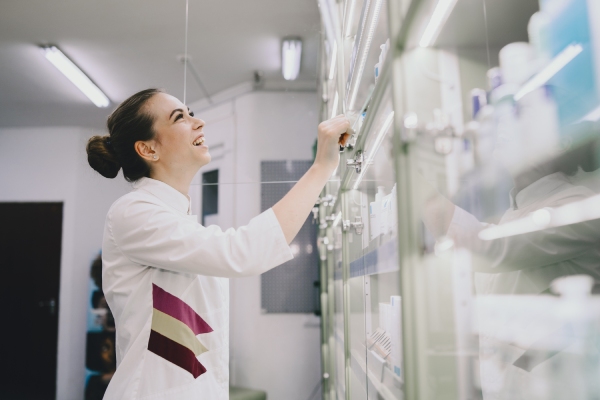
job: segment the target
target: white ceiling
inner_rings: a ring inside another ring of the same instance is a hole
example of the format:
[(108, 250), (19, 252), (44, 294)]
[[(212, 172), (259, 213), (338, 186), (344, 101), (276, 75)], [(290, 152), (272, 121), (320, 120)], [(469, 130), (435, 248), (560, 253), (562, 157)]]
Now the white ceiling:
[[(184, 53), (185, 0), (0, 0), (0, 126), (58, 126), (75, 125), (101, 128), (109, 112), (121, 101), (138, 90), (150, 87), (159, 87), (182, 99), (183, 94), (183, 66), (176, 56)], [(253, 70), (263, 70), (266, 81), (283, 88), (295, 87), (293, 83), (286, 83), (281, 76), (280, 55), (281, 39), (289, 34), (303, 38), (303, 54), (300, 83), (316, 86), (316, 70), (320, 21), (316, 0), (189, 0), (189, 38), (188, 51), (193, 63), (209, 93), (213, 94), (253, 79)], [(114, 103), (107, 109), (98, 109), (44, 58), (36, 45), (46, 43), (56, 44), (97, 83)], [(199, 100), (205, 96), (192, 76), (188, 72), (187, 89), (187, 103)]]

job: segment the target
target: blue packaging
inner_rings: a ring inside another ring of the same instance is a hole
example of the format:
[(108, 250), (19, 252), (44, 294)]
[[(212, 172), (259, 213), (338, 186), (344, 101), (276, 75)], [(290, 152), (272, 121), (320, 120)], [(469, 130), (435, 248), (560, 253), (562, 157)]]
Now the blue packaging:
[(580, 120), (600, 105), (598, 74), (600, 67), (595, 59), (598, 55), (594, 48), (600, 40), (594, 33), (593, 19), (600, 20), (598, 16), (593, 14), (597, 0), (540, 0), (540, 9), (549, 17), (547, 36), (550, 56), (554, 58), (570, 45), (577, 44), (581, 45), (584, 50), (580, 53), (555, 75), (548, 82), (552, 89), (557, 104), (560, 124), (562, 128)]

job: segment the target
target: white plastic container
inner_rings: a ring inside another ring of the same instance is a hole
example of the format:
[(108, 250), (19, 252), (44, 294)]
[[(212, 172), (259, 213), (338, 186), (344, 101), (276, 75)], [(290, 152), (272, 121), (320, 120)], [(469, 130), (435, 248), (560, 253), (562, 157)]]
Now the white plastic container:
[(391, 368), (394, 374), (399, 377), (402, 377), (402, 340), (401, 317), (401, 296), (391, 296), (390, 299), (391, 317), (390, 324), (391, 333), (390, 331), (391, 343)]
[(382, 203), (384, 195), (384, 186), (379, 186), (375, 197), (375, 201), (370, 203), (369, 211), (370, 217), (370, 230), (371, 240), (376, 239), (381, 233), (381, 223)]
[(374, 65), (376, 66), (374, 68), (375, 82), (376, 82), (381, 72), (381, 68), (383, 68), (384, 63), (387, 53), (389, 49), (389, 40), (388, 38), (384, 44), (380, 46), (381, 51), (379, 57), (378, 63)]
[(504, 84), (513, 84), (520, 85), (527, 81), (535, 71), (534, 56), (533, 48), (529, 43), (523, 42), (514, 42), (503, 47), (500, 51), (499, 55), (500, 63), (500, 67), (502, 71), (502, 76)]

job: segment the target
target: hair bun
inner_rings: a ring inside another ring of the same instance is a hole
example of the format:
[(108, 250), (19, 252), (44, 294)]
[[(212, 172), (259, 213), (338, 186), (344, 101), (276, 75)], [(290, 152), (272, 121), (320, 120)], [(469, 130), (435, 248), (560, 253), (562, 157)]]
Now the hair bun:
[(115, 178), (121, 168), (121, 166), (111, 145), (109, 136), (94, 136), (89, 139), (86, 148), (89, 165), (103, 176), (107, 178)]

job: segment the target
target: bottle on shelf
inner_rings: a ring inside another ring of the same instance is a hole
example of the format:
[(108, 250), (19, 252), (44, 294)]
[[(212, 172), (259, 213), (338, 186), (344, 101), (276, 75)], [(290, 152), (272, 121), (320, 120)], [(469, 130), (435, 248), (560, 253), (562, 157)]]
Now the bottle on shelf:
[(370, 230), (371, 240), (374, 240), (379, 237), (381, 233), (382, 205), (384, 194), (384, 186), (379, 186), (375, 197), (375, 201), (370, 203), (369, 211), (370, 217)]

